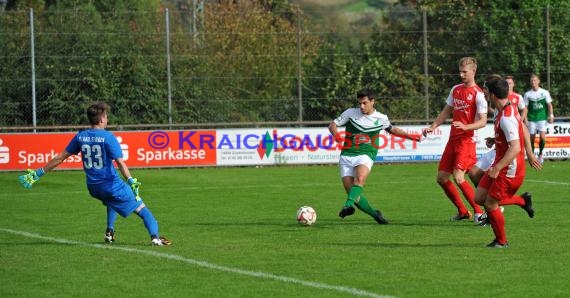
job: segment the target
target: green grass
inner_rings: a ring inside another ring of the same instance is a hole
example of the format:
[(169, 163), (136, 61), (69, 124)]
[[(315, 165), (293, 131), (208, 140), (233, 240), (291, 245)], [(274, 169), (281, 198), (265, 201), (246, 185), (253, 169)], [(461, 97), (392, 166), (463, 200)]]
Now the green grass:
[[(455, 211), (435, 182), (436, 164), (376, 165), (364, 190), (373, 206), (381, 209), (392, 224), (381, 226), (360, 212), (343, 220), (336, 216), (344, 200), (336, 166), (241, 168), (216, 168), (131, 170), (143, 183), (141, 191), (146, 203), (159, 221), (161, 233), (174, 242), (171, 247), (150, 247), (148, 237), (140, 219), (135, 215), (117, 221), (117, 244), (101, 246), (105, 227), (105, 208), (87, 194), (82, 171), (59, 171), (48, 174), (29, 191), (17, 185), (16, 173), (0, 173), (0, 265), (0, 297), (80, 296), (85, 297), (122, 296), (163, 297), (352, 297), (358, 294), (405, 297), (564, 297), (570, 293), (569, 277), (570, 193), (570, 162), (546, 162), (544, 171), (536, 172), (530, 169), (522, 189), (533, 191), (537, 216), (530, 220), (523, 210), (515, 206), (506, 207), (506, 228), (511, 247), (504, 250), (484, 248), (493, 238), (491, 228), (474, 227), (470, 222), (452, 223), (447, 220)], [(295, 212), (300, 205), (312, 205), (318, 212), (318, 222), (312, 227), (300, 227), (295, 220)]]

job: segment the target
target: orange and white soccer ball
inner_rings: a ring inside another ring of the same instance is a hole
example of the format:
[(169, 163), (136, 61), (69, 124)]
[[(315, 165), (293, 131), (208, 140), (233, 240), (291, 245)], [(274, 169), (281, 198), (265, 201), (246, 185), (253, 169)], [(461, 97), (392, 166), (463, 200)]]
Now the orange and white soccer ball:
[(317, 218), (317, 214), (315, 210), (312, 207), (308, 206), (301, 206), (297, 211), (297, 219), (298, 223), (302, 225), (309, 226), (315, 223)]

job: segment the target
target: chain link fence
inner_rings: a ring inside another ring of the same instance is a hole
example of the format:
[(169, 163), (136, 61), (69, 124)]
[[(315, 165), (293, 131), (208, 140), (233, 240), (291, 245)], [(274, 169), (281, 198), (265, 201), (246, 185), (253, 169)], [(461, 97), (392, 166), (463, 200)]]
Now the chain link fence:
[[(170, 126), (215, 127), (278, 125), (307, 125), (328, 123), (337, 113), (355, 103), (354, 95), (358, 86), (371, 86), (379, 92), (379, 109), (396, 122), (428, 122), (440, 112), (451, 86), (459, 82), (456, 60), (463, 56), (476, 56), (479, 60), (478, 81), (490, 73), (513, 74), (517, 80), (516, 90), (521, 94), (529, 88), (530, 73), (538, 72), (542, 79), (542, 86), (551, 92), (559, 120), (569, 116), (570, 90), (566, 57), (568, 33), (564, 29), (569, 23), (555, 23), (570, 18), (568, 11), (545, 8), (523, 11), (508, 27), (502, 19), (492, 19), (493, 11), (478, 11), (477, 16), (491, 20), (485, 26), (469, 28), (454, 21), (471, 17), (468, 11), (441, 11), (395, 10), (368, 18), (371, 27), (340, 27), (316, 22), (298, 10), (277, 14), (261, 10), (253, 5), (249, 8), (236, 10), (219, 7), (201, 7), (196, 10), (167, 10), (140, 12), (52, 11), (0, 12), (0, 124), (2, 131), (71, 128), (87, 124), (83, 116), (86, 105), (103, 99), (113, 106), (112, 122), (127, 127), (161, 127)], [(525, 21), (539, 14), (542, 23), (525, 26)], [(497, 61), (502, 61), (509, 67), (499, 66)], [(512, 47), (513, 42), (521, 43), (518, 47)], [(466, 40), (472, 40), (472, 44), (462, 44)], [(348, 41), (346, 45), (335, 43)]]

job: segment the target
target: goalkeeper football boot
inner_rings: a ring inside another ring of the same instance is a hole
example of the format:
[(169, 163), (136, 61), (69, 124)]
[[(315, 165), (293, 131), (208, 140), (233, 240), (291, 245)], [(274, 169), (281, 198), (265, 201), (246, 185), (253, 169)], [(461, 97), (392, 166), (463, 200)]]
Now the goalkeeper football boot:
[(151, 240), (151, 245), (154, 246), (167, 246), (172, 244), (170, 240), (166, 239), (165, 237), (159, 236), (154, 236)]
[(111, 229), (107, 228), (106, 231), (104, 239), (106, 243), (111, 243), (115, 242), (115, 233), (113, 229)]
[(470, 211), (467, 211), (467, 213), (461, 214), (459, 214), (459, 213), (454, 216), (450, 218), (450, 221), (454, 221), (469, 220), (472, 218), (472, 215)]
[(493, 248), (508, 248), (509, 246), (508, 242), (506, 242), (503, 244), (499, 243), (495, 238), (492, 242), (487, 245), (486, 246), (486, 247)]
[(375, 215), (373, 217), (378, 224), (388, 224), (389, 222), (383, 216), (380, 210), (376, 210)]
[(532, 205), (532, 196), (530, 193), (526, 192), (520, 196), (525, 200), (525, 206), (522, 206), (522, 207), (527, 213), (530, 218), (533, 218), (535, 212)]
[(355, 208), (351, 206), (344, 206), (339, 213), (339, 216), (342, 218), (349, 216), (355, 213)]

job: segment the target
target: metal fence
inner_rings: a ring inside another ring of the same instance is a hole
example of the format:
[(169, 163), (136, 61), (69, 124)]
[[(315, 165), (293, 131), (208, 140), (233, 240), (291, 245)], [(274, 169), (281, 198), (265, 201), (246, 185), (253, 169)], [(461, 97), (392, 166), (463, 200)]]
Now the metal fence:
[[(335, 77), (335, 70), (323, 75), (308, 70), (318, 54), (323, 62), (330, 58), (332, 69), (337, 55), (364, 56), (356, 44), (372, 36), (372, 30), (365, 27), (339, 26), (311, 21), (298, 15), (293, 22), (278, 32), (248, 27), (257, 24), (245, 20), (252, 16), (228, 12), (208, 13), (202, 10), (110, 13), (112, 18), (122, 20), (111, 27), (102, 25), (99, 15), (81, 11), (44, 11), (40, 17), (31, 10), (24, 12), (0, 12), (0, 126), (2, 130), (74, 128), (85, 123), (81, 118), (86, 104), (97, 99), (107, 99), (117, 108), (122, 127), (224, 126), (249, 125), (309, 125), (326, 123), (331, 119), (315, 112), (314, 103), (324, 100), (341, 102), (347, 108), (354, 100), (354, 89), (341, 90), (326, 98), (315, 96), (321, 86), (310, 85), (317, 79), (324, 81), (344, 80), (350, 71), (342, 71), (344, 77)], [(398, 11), (390, 14), (368, 16), (370, 23), (380, 23), (380, 18), (407, 18), (421, 26), (414, 30), (381, 32), (380, 37), (388, 39), (396, 35), (410, 35), (417, 39), (417, 44), (391, 52), (376, 52), (371, 54), (388, 61), (403, 57), (417, 61), (415, 68), (391, 70), (414, 79), (415, 84), (400, 87), (386, 86), (380, 95), (382, 108), (397, 122), (428, 122), (439, 113), (451, 85), (459, 81), (455, 62), (458, 57), (484, 52), (487, 45), (451, 48), (446, 52), (429, 45), (435, 40), (452, 39), (459, 34), (470, 34), (478, 38), (490, 33), (486, 28), (474, 28), (471, 33), (450, 24), (448, 30), (433, 30), (429, 22), (445, 15), (466, 13), (462, 11), (423, 12), (419, 11)], [(563, 60), (551, 58), (564, 49), (551, 47), (551, 35), (568, 37), (568, 32), (551, 30), (559, 15), (568, 13), (539, 7), (527, 13), (544, 15), (544, 24), (534, 29), (521, 29), (516, 32), (496, 31), (492, 34), (504, 34), (505, 38), (513, 34), (536, 36), (542, 40), (539, 47), (527, 47), (524, 52), (507, 53), (510, 55), (526, 55), (540, 65), (543, 87), (550, 90), (555, 103), (557, 119), (567, 119), (570, 89), (566, 82), (570, 71)], [(321, 42), (342, 35), (356, 40), (347, 53), (319, 52)], [(508, 72), (517, 78), (517, 91), (522, 94), (528, 87), (528, 80), (533, 70), (514, 65)], [(228, 31), (208, 31), (208, 23), (219, 23), (226, 18), (234, 18), (236, 27), (219, 25)], [(356, 68), (353, 76), (380, 81), (393, 74), (360, 74)], [(482, 61), (478, 77), (499, 71)], [(236, 40), (248, 41), (252, 49), (236, 49)], [(136, 86), (116, 86), (127, 76)], [(487, 49), (490, 56), (501, 55), (502, 48)], [(86, 97), (81, 91), (87, 89), (98, 96)], [(448, 60), (446, 69), (439, 67), (439, 60)], [(152, 99), (140, 100), (148, 94), (152, 94)], [(154, 62), (149, 65), (141, 65), (149, 59)], [(101, 43), (114, 46), (99, 47)], [(210, 42), (215, 35), (217, 43)]]

